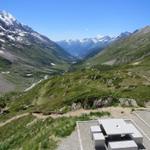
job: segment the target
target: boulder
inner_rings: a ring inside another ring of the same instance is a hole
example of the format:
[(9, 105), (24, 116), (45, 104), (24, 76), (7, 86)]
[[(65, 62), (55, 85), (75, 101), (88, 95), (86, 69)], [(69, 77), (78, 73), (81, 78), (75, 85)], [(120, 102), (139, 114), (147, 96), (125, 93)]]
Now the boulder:
[(119, 101), (121, 106), (132, 107), (138, 107), (138, 105), (135, 99), (123, 98), (119, 98)]
[(0, 116), (1, 114), (5, 114), (9, 113), (9, 108), (7, 107), (3, 108), (0, 108)]
[(102, 104), (103, 100), (101, 99), (97, 100), (96, 99), (93, 103), (93, 108), (98, 108), (103, 106), (103, 102)]
[(113, 86), (113, 81), (114, 80), (110, 79), (108, 80), (107, 81), (107, 85), (109, 86)]
[(80, 102), (78, 103), (73, 103), (71, 107), (71, 110), (77, 110), (82, 108), (82, 106)]
[(96, 108), (105, 107), (110, 106), (113, 100), (113, 99), (114, 98), (110, 97), (105, 98), (107, 97), (103, 98), (102, 98), (98, 100), (95, 100), (93, 103), (93, 107)]
[(105, 106), (106, 107), (111, 105), (113, 100), (113, 97), (107, 97), (107, 98), (103, 100), (103, 106)]

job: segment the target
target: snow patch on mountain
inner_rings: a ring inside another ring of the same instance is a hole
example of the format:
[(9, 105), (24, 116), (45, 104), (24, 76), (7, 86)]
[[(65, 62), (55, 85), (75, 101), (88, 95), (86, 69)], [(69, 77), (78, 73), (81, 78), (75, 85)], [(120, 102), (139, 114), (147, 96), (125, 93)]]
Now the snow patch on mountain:
[(115, 40), (115, 37), (105, 36), (96, 36), (98, 37), (90, 38), (78, 39), (74, 40), (70, 39), (71, 40), (66, 40), (58, 41), (57, 43), (68, 52), (72, 55), (76, 57), (82, 58), (83, 57), (84, 57), (96, 49), (100, 49), (100, 50), (107, 46), (107, 45)]
[(52, 66), (55, 66), (57, 64), (51, 63)]
[(0, 54), (4, 54), (4, 51), (0, 50)]
[(10, 39), (10, 40), (15, 41), (15, 38), (11, 35), (6, 36)]
[(34, 32), (30, 34), (34, 36), (37, 38), (42, 41), (44, 41), (46, 40), (42, 38), (41, 35), (37, 34), (39, 33)]
[(0, 38), (0, 42), (5, 43), (5, 40), (1, 39)]
[(0, 36), (6, 35), (2, 32), (0, 32)]
[(8, 25), (13, 25), (13, 24), (16, 20), (16, 18), (14, 17), (9, 13), (5, 11), (1, 11), (0, 14), (0, 20), (1, 20), (7, 24)]
[(22, 37), (25, 36), (26, 32), (19, 32), (18, 35)]
[(0, 29), (4, 31), (7, 31), (1, 26), (0, 25)]

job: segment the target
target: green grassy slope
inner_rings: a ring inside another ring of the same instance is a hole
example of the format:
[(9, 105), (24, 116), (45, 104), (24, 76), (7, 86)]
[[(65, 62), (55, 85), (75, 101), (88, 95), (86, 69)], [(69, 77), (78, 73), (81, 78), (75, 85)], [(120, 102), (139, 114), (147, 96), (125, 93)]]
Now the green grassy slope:
[(108, 70), (109, 66), (103, 66), (103, 68), (99, 66), (88, 69), (80, 70), (74, 72), (66, 73), (63, 75), (59, 75), (49, 78), (51, 79), (46, 80), (39, 84), (31, 90), (25, 93), (21, 93), (17, 98), (10, 98), (11, 101), (7, 100), (6, 104), (9, 109), (10, 113), (18, 113), (26, 111), (38, 111), (42, 112), (47, 113), (54, 111), (59, 112), (61, 108), (66, 107), (65, 111), (69, 110), (73, 102), (77, 103), (80, 102), (83, 107), (88, 108), (92, 108), (94, 100), (102, 98), (106, 99), (109, 97), (113, 97), (113, 102), (109, 105), (114, 105), (118, 102), (118, 98), (124, 97), (125, 98), (132, 98), (137, 100), (138, 104), (143, 106), (146, 101), (150, 100), (150, 92), (149, 94), (150, 86), (150, 72), (149, 70), (150, 58), (148, 57), (144, 59), (138, 64), (133, 63), (119, 67), (115, 67)]
[[(8, 42), (5, 43), (5, 48), (8, 49), (11, 54), (13, 54), (13, 57), (15, 57), (15, 60), (7, 59), (0, 57), (0, 73), (5, 71), (9, 72), (9, 74), (5, 74), (2, 76), (17, 87), (13, 90), (22, 90), (28, 87), (33, 83), (41, 79), (46, 75), (56, 74), (61, 73), (67, 70), (70, 65), (70, 63), (71, 59), (67, 58), (70, 57), (65, 53), (61, 55), (61, 54), (65, 50), (63, 50), (59, 47), (56, 46), (52, 48), (50, 45), (46, 47), (37, 43), (33, 43), (33, 44), (29, 46), (16, 43), (16, 46), (13, 46)], [(27, 74), (31, 74), (31, 77), (27, 77)]]
[[(53, 76), (50, 78), (42, 82), (29, 91), (28, 92), (12, 93), (7, 94), (4, 96), (0, 97), (0, 108), (5, 108), (6, 112), (0, 116), (0, 122), (4, 121), (14, 116), (27, 112), (31, 112), (28, 116), (18, 119), (0, 128), (0, 150), (15, 149), (21, 148), (24, 150), (33, 149), (48, 149), (52, 150), (56, 149), (58, 143), (60, 139), (67, 136), (71, 134), (75, 127), (75, 122), (78, 120), (84, 120), (93, 119), (93, 117), (98, 116), (109, 115), (109, 112), (103, 113), (97, 113), (88, 115), (84, 115), (79, 117), (65, 117), (54, 119), (50, 118), (50, 117), (44, 120), (37, 119), (35, 116), (31, 115), (32, 112), (41, 112), (45, 115), (53, 113), (64, 113), (71, 110), (72, 103), (80, 103), (85, 109), (92, 108), (94, 109), (93, 104), (94, 100), (102, 99), (106, 100), (109, 98), (113, 99), (109, 106), (117, 106), (119, 98), (131, 98), (135, 99), (140, 106), (143, 106), (146, 102), (150, 100), (150, 56), (145, 56), (139, 60), (133, 61), (130, 63), (124, 65), (118, 66), (96, 65), (85, 69), (79, 69), (75, 71)], [(16, 79), (18, 73), (16, 71)]]
[(10, 68), (12, 63), (8, 60), (4, 58), (0, 57), (0, 70), (5, 70), (9, 68)]
[[(139, 62), (133, 62), (129, 64), (119, 67), (101, 66), (91, 67), (93, 68), (79, 70), (74, 72), (66, 73), (63, 75), (58, 75), (46, 80), (39, 84), (31, 90), (25, 93), (13, 93), (7, 94), (3, 97), (0, 98), (0, 108), (8, 108), (7, 112), (0, 116), (0, 121), (7, 120), (7, 119), (22, 113), (29, 112), (42, 112), (46, 114), (52, 111), (60, 112), (61, 108), (65, 107), (64, 112), (69, 111), (69, 106), (71, 106), (73, 102), (80, 102), (84, 107), (86, 103), (88, 108), (92, 108), (92, 101), (96, 99), (109, 97), (113, 97), (113, 101), (110, 105), (116, 105), (118, 101), (118, 98), (123, 97), (133, 98), (137, 100), (138, 104), (143, 105), (144, 102), (150, 100), (150, 72), (149, 68), (150, 62), (150, 57), (147, 57)], [(95, 116), (100, 117), (104, 115), (109, 115), (109, 112), (103, 112), (101, 113), (92, 113), (88, 115), (84, 115), (79, 117), (65, 117), (54, 119), (50, 118), (50, 117), (44, 120), (37, 119), (35, 116), (29, 115), (16, 120), (0, 128), (0, 149), (4, 150), (13, 149), (17, 149), (21, 148), (24, 150), (33, 149), (48, 149), (53, 150), (57, 148), (58, 143), (60, 139), (65, 137), (71, 134), (75, 127), (75, 122), (81, 120), (87, 120), (95, 118)]]
[[(31, 29), (30, 27), (22, 25), (18, 21), (13, 23), (12, 25), (7, 25), (4, 20), (0, 20), (0, 40), (0, 76), (2, 72), (4, 78), (16, 86), (16, 90), (20, 90), (24, 89), (28, 87), (33, 83), (41, 79), (41, 74), (43, 74), (42, 78), (46, 75), (65, 72), (68, 68), (73, 58), (69, 54), (53, 41)], [(27, 77), (26, 78), (27, 74), (31, 74), (32, 77)], [(3, 72), (7, 72), (8, 73), (3, 73)]]
[(42, 120), (38, 119), (31, 115), (26, 116), (22, 118), (16, 120), (8, 124), (3, 127), (0, 127), (0, 150), (20, 149), (27, 150), (31, 150), (29, 149), (35, 150), (39, 149), (44, 150), (48, 149), (49, 150), (55, 150), (57, 146), (59, 141), (63, 138), (71, 134), (74, 129), (75, 129), (77, 119), (78, 120), (88, 120), (107, 115), (111, 115), (107, 112), (99, 112), (97, 113), (91, 113), (88, 115), (83, 115), (79, 117), (64, 117), (56, 119), (48, 118), (44, 120)]

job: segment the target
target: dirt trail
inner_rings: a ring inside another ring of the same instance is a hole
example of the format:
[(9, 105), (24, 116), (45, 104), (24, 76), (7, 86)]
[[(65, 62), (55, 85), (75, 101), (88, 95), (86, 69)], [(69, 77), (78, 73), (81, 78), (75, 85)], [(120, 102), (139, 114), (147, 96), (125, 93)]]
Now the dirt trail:
[(75, 111), (71, 111), (61, 115), (62, 114), (54, 114), (48, 115), (44, 115), (41, 113), (32, 113), (32, 115), (39, 119), (45, 119), (49, 117), (55, 118), (64, 117), (68, 117), (81, 116), (83, 114), (89, 114), (91, 112), (99, 112), (106, 111), (110, 112), (112, 117), (123, 117), (125, 115), (129, 115), (131, 112), (131, 108), (115, 107), (105, 107), (107, 108), (103, 108), (93, 109), (95, 110), (91, 109), (87, 110), (83, 109), (80, 109)]
[(46, 75), (45, 74), (44, 78), (34, 83), (29, 87), (24, 90), (24, 92), (26, 92), (30, 90), (35, 87), (35, 86), (43, 81), (48, 79), (48, 76)]
[(25, 114), (18, 115), (11, 118), (4, 122), (0, 123), (0, 127), (2, 127), (9, 123), (11, 123), (11, 122), (23, 117), (29, 115), (29, 113), (23, 113)]
[[(124, 118), (124, 116), (130, 116), (131, 114), (131, 108), (115, 107), (105, 107), (107, 108), (103, 108), (93, 109), (95, 110), (91, 109), (87, 110), (83, 109), (81, 109), (74, 111), (68, 112), (64, 114), (57, 114), (45, 115), (42, 113), (32, 113), (33, 116), (37, 118), (35, 119), (45, 119), (51, 117), (55, 119), (61, 117), (71, 117), (80, 116), (84, 114), (89, 114), (91, 112), (99, 112), (106, 111), (111, 113), (111, 117), (118, 118)], [(0, 127), (2, 127), (9, 123), (25, 116), (27, 116), (31, 113), (23, 113), (25, 114), (18, 115), (11, 118), (4, 122), (0, 123)], [(137, 110), (144, 109), (149, 109), (147, 108), (137, 108)]]

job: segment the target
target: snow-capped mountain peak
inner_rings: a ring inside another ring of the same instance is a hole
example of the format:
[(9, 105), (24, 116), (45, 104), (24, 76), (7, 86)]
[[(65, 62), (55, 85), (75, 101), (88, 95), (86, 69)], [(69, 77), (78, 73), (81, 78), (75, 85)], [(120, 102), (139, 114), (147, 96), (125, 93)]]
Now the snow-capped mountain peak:
[[(52, 41), (47, 37), (37, 32), (30, 27), (21, 23), (14, 17), (9, 13), (5, 11), (0, 11), (0, 62), (2, 59), (2, 65), (4, 59), (4, 65), (7, 61), (9, 62), (15, 66), (19, 64), (18, 68), (20, 68), (20, 66), (24, 66), (28, 68), (28, 66), (31, 66), (36, 68), (36, 66), (41, 67), (51, 67), (56, 65), (60, 63), (69, 63), (66, 61), (71, 61), (72, 57), (67, 53), (59, 46), (54, 42)], [(0, 65), (0, 69), (4, 67), (3, 66), (1, 67)]]
[(106, 36), (96, 36), (98, 37), (90, 38), (77, 39), (73, 40), (74, 39), (66, 40), (58, 41), (57, 43), (62, 47), (68, 52), (72, 55), (78, 57), (83, 57), (90, 53), (93, 50), (97, 49), (101, 49), (105, 47), (110, 43), (114, 41), (115, 39), (114, 37)]
[(24, 25), (18, 21), (17, 20), (13, 15), (8, 12), (4, 11), (0, 11), (0, 40), (1, 38), (0, 43), (6, 41), (23, 42), (25, 44), (29, 45), (32, 43), (28, 41), (31, 41), (31, 39), (35, 39), (35, 37), (37, 41), (39, 40), (41, 42), (49, 42), (49, 39), (36, 32), (31, 28), (26, 25)]
[(16, 18), (11, 14), (5, 11), (0, 11), (0, 20), (2, 21), (7, 25), (13, 25), (13, 24), (16, 20)]

